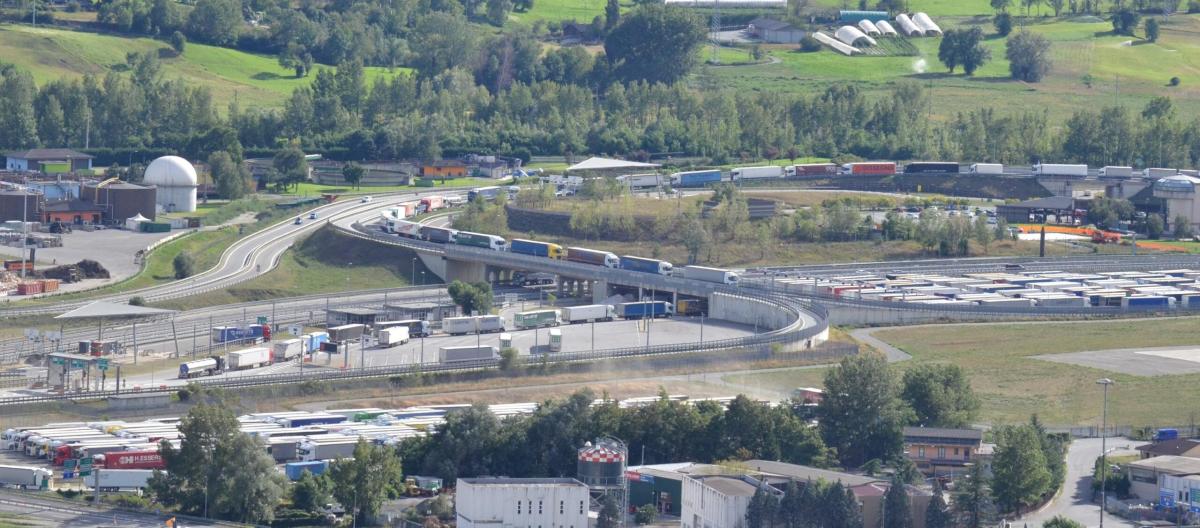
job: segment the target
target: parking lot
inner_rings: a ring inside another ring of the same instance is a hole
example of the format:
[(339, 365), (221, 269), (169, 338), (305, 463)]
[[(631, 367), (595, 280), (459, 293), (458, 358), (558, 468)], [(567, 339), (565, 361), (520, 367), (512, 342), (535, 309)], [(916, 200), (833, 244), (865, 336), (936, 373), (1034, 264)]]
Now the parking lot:
[[(78, 230), (62, 235), (63, 246), (56, 248), (41, 248), (36, 251), (37, 267), (47, 267), (59, 264), (72, 264), (84, 259), (96, 260), (109, 271), (111, 278), (106, 281), (95, 280), (78, 283), (90, 288), (110, 282), (116, 282), (135, 274), (140, 270), (140, 265), (134, 261), (134, 255), (151, 244), (174, 233), (144, 233), (113, 229), (105, 229), (96, 231), (88, 232)], [(0, 246), (0, 254), (8, 258), (20, 258), (22, 252), (18, 247)], [(64, 284), (61, 289), (68, 290), (71, 285)]]

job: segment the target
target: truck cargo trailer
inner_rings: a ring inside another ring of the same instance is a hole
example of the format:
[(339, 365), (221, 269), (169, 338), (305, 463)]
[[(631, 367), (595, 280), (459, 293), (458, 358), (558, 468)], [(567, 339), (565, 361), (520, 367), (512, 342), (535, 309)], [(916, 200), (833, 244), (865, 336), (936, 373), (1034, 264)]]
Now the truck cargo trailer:
[(100, 471), (93, 471), (89, 476), (84, 478), (85, 486), (102, 491), (109, 491), (138, 490), (146, 487), (155, 470), (141, 469), (105, 469)]
[(558, 310), (554, 309), (544, 309), (518, 313), (514, 315), (514, 325), (519, 329), (524, 329), (554, 326), (560, 325), (562, 321)]
[(476, 247), (498, 251), (503, 251), (507, 249), (507, 241), (502, 237), (495, 235), (476, 233), (463, 231), (459, 231), (455, 237), (454, 243), (460, 245), (472, 247)]
[(1003, 164), (995, 163), (977, 163), (971, 165), (968, 171), (970, 174), (989, 175), (1002, 175), (1004, 172), (1004, 168)]
[(419, 230), (419, 238), (428, 242), (441, 243), (453, 243), (457, 234), (456, 230), (426, 225), (422, 225)]
[(344, 342), (359, 339), (367, 332), (367, 326), (362, 324), (347, 324), (328, 328), (329, 337), (331, 341)]
[(423, 198), (418, 202), (417, 209), (418, 213), (426, 213), (442, 209), (445, 205), (443, 196), (428, 196)]
[(730, 285), (736, 285), (740, 276), (734, 271), (716, 268), (699, 266), (685, 266), (677, 269), (675, 274), (687, 279)]
[(424, 320), (414, 320), (388, 321), (375, 324), (376, 331), (398, 326), (403, 326), (408, 328), (409, 337), (428, 337), (431, 333), (429, 322)]
[(904, 166), (904, 174), (958, 174), (960, 171), (960, 165), (956, 162), (910, 162)]
[(789, 166), (785, 168), (785, 173), (787, 177), (816, 177), (835, 176), (838, 172), (838, 165), (831, 163), (819, 163), (817, 164), (801, 164)]
[(237, 351), (232, 351), (228, 353), (227, 365), (230, 370), (239, 370), (255, 368), (262, 366), (269, 365), (271, 361), (272, 350), (264, 347), (258, 347)]
[(0, 465), (0, 486), (15, 486), (24, 489), (40, 489), (48, 485), (52, 477), (52, 471), (39, 467), (15, 465)]
[(1169, 309), (1172, 305), (1172, 298), (1161, 296), (1129, 296), (1121, 299), (1121, 308), (1129, 310), (1148, 310)]
[(1039, 164), (1032, 167), (1033, 174), (1039, 176), (1056, 176), (1079, 177), (1084, 177), (1088, 176), (1088, 166), (1079, 164)]
[(1131, 178), (1133, 175), (1133, 168), (1126, 166), (1105, 166), (1100, 169), (1099, 174), (1101, 177), (1114, 178)]
[(897, 164), (893, 162), (855, 162), (842, 165), (840, 175), (861, 176), (888, 176), (897, 174)]
[(330, 437), (315, 437), (306, 439), (300, 442), (297, 449), (297, 454), (302, 461), (332, 460), (339, 458), (347, 458), (352, 457), (359, 439), (355, 437), (336, 435), (327, 435)]
[(303, 341), (297, 338), (278, 341), (273, 344), (273, 360), (277, 362), (289, 360), (300, 355), (303, 351)]
[(323, 474), (328, 468), (328, 461), (322, 460), (314, 460), (316, 461), (298, 462), (293, 462), (285, 464), (285, 474), (289, 480), (296, 481), (300, 479), (304, 472), (309, 472), (315, 476)]
[(482, 187), (468, 191), (467, 202), (473, 202), (478, 199), (489, 200), (487, 201), (493, 200), (501, 194), (502, 190), (499, 186), (491, 186), (487, 187)]
[(561, 245), (537, 241), (522, 239), (513, 239), (510, 245), (510, 252), (520, 254), (557, 259), (562, 259), (566, 256), (566, 252)]
[(617, 305), (617, 311), (620, 316), (626, 319), (637, 319), (650, 318), (669, 317), (674, 314), (674, 308), (671, 303), (663, 301), (643, 301), (639, 302), (624, 303)]
[(774, 179), (783, 178), (784, 174), (783, 167), (777, 166), (757, 166), (755, 167), (741, 167), (732, 169), (730, 173), (732, 181), (756, 179)]
[(621, 260), (614, 253), (589, 249), (580, 247), (567, 247), (566, 261), (602, 266), (610, 268), (618, 268)]
[(615, 307), (611, 305), (601, 304), (567, 307), (562, 308), (562, 318), (570, 324), (601, 321), (612, 321), (616, 316)]
[(410, 338), (407, 326), (397, 326), (381, 330), (378, 334), (378, 340), (380, 345), (386, 347), (390, 347), (407, 343)]
[(1170, 168), (1145, 168), (1143, 171), (1144, 178), (1151, 179), (1158, 179), (1176, 175), (1180, 172), (1176, 169)]
[(671, 183), (673, 187), (688, 188), (697, 188), (712, 184), (718, 183), (722, 181), (722, 174), (720, 170), (702, 170), (700, 171), (694, 171), (678, 172), (671, 175)]
[(672, 264), (665, 261), (625, 255), (620, 257), (619, 268), (625, 270), (664, 275), (671, 275), (673, 268)]
[(498, 349), (494, 346), (453, 346), (439, 348), (439, 362), (444, 363), (451, 363), (499, 359), (499, 354)]
[(442, 328), (445, 333), (452, 335), (461, 335), (478, 332), (479, 333), (500, 332), (505, 330), (503, 320), (500, 316), (490, 315), (485, 316), (474, 316), (447, 318), (442, 321)]
[(165, 462), (158, 449), (152, 450), (126, 451), (107, 453), (92, 458), (95, 462), (108, 469), (165, 469)]

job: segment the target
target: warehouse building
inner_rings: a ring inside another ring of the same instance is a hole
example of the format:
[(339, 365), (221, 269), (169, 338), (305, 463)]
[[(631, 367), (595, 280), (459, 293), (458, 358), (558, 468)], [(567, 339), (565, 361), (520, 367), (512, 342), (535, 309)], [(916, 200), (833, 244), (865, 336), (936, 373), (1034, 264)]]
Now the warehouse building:
[(751, 21), (748, 28), (749, 33), (763, 42), (781, 44), (792, 44), (799, 43), (806, 34), (804, 31), (786, 22), (768, 18), (760, 17)]
[(348, 308), (332, 309), (326, 309), (326, 326), (331, 327), (352, 324), (360, 324), (368, 326), (372, 326), (378, 321), (383, 321), (388, 320), (387, 311), (369, 308), (353, 307)]
[(32, 149), (28, 150), (6, 153), (6, 169), (10, 171), (38, 171), (48, 174), (60, 174), (91, 169), (93, 156), (68, 149)]
[(1139, 498), (1149, 501), (1161, 500), (1165, 498), (1169, 498), (1173, 501), (1178, 499), (1163, 496), (1164, 495), (1175, 495), (1168, 486), (1173, 482), (1177, 485), (1181, 483), (1181, 478), (1200, 476), (1200, 458), (1168, 455), (1139, 460), (1130, 463), (1125, 466), (1128, 477), (1131, 483), (1130, 493)]
[(5, 190), (0, 192), (0, 221), (36, 221), (41, 218), (44, 205), (43, 196), (38, 193), (21, 190)]
[(577, 480), (569, 478), (459, 478), (456, 487), (456, 515), (458, 528), (526, 526), (573, 528), (588, 528), (589, 492), (587, 486)]
[(110, 181), (85, 183), (81, 191), (81, 200), (90, 202), (102, 210), (102, 221), (106, 224), (123, 224), (125, 220), (140, 215), (151, 220), (155, 219), (157, 212), (157, 189), (153, 186), (146, 186), (119, 181)]
[(760, 483), (746, 476), (739, 477), (716, 475), (685, 477), (683, 484), (683, 503), (681, 519), (683, 528), (729, 527), (734, 528), (745, 526), (746, 510)]

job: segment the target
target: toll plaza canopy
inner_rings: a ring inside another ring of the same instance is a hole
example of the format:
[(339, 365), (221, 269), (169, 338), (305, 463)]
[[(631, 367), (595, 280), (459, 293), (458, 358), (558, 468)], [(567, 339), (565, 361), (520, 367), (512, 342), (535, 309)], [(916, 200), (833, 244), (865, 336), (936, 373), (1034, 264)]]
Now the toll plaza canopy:
[(661, 166), (657, 164), (598, 157), (592, 157), (570, 166), (566, 170), (566, 172), (593, 176), (626, 174), (630, 171), (655, 169)]
[(154, 318), (172, 315), (177, 312), (171, 310), (131, 305), (105, 301), (97, 301), (56, 316), (55, 319), (66, 320), (77, 320), (94, 319), (98, 320), (100, 338), (103, 339), (103, 326), (105, 319)]

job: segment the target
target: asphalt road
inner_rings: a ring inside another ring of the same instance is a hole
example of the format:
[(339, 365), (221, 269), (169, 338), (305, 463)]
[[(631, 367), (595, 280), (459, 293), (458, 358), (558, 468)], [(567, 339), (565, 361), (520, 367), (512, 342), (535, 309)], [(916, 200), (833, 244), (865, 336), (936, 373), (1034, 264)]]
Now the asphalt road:
[[(1061, 515), (1090, 527), (1099, 526), (1100, 516), (1099, 502), (1092, 502), (1092, 473), (1095, 460), (1101, 456), (1102, 439), (1097, 438), (1075, 439), (1067, 452), (1067, 473), (1062, 491), (1049, 503), (1041, 509), (1013, 522), (1014, 526), (1022, 523), (1031, 526), (1039, 526), (1045, 521), (1056, 516)], [(1133, 441), (1122, 438), (1109, 438), (1106, 443), (1111, 455), (1117, 450), (1124, 451), (1133, 449), (1146, 443)], [(1110, 514), (1104, 517), (1105, 526), (1127, 528), (1133, 528), (1135, 523)]]

